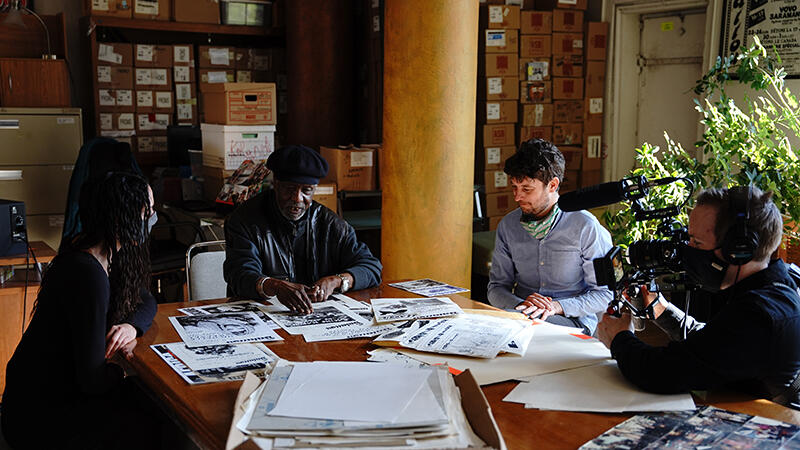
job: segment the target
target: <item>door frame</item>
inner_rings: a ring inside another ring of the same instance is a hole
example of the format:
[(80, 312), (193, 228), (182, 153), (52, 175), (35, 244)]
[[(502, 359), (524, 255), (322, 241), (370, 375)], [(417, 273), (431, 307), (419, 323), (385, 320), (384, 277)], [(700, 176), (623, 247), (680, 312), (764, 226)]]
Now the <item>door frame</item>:
[[(641, 145), (635, 138), (635, 132), (625, 131), (636, 125), (638, 108), (638, 95), (629, 95), (627, 86), (638, 86), (639, 69), (636, 62), (639, 54), (641, 33), (639, 23), (639, 17), (644, 14), (655, 14), (702, 8), (706, 8), (706, 28), (702, 67), (704, 71), (708, 70), (716, 60), (719, 37), (718, 31), (721, 18), (722, 0), (604, 0), (602, 16), (604, 21), (610, 22), (610, 32), (605, 86), (606, 100), (603, 129), (606, 137), (607, 157), (604, 166), (604, 180), (619, 180), (628, 174), (634, 160), (634, 149)], [(698, 140), (702, 133), (702, 128), (698, 121)]]

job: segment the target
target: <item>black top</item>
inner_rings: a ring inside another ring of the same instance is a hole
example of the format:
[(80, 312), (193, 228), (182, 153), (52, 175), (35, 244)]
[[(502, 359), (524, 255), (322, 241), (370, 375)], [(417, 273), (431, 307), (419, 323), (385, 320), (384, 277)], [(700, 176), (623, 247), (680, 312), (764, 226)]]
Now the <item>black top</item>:
[(258, 278), (265, 275), (271, 277), (309, 285), (321, 278), (347, 271), (353, 276), (355, 290), (373, 287), (380, 283), (382, 266), (365, 244), (358, 241), (353, 228), (329, 209), (316, 202), (312, 203), (304, 215), (296, 221), (290, 221), (281, 215), (276, 204), (274, 191), (268, 190), (242, 204), (225, 222), (226, 248), (226, 259), (224, 265), (224, 277), (234, 295), (250, 298), (259, 298), (255, 285)]
[[(625, 377), (645, 390), (665, 394), (713, 388), (733, 388), (771, 399), (783, 392), (800, 370), (800, 298), (783, 262), (775, 261), (767, 268), (750, 276), (716, 295), (712, 301), (726, 302), (724, 307), (707, 324), (689, 327), (694, 329), (685, 340), (672, 342), (666, 347), (652, 347), (642, 342), (629, 331), (619, 332), (612, 342), (611, 351)], [(676, 328), (665, 322), (678, 320), (673, 310), (667, 310), (656, 322), (665, 329)]]
[[(84, 404), (114, 388), (121, 380), (121, 370), (116, 366), (107, 364), (105, 359), (106, 335), (111, 325), (107, 321), (110, 297), (109, 278), (100, 263), (88, 252), (70, 251), (58, 255), (52, 262), (43, 279), (34, 316), (6, 368), (6, 384), (3, 399), (3, 416), (21, 414), (30, 407), (37, 409), (46, 404), (48, 408), (67, 409), (76, 404)], [(128, 321), (141, 333), (149, 327), (156, 307), (155, 303), (145, 300)]]

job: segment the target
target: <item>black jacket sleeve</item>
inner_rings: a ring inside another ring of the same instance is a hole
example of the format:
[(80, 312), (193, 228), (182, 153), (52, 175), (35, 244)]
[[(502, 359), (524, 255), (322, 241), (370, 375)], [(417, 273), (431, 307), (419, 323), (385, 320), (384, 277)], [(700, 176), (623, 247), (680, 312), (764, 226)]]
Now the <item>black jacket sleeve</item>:
[(233, 215), (226, 222), (224, 227), (226, 242), (226, 259), (223, 265), (224, 278), (233, 294), (240, 297), (255, 299), (261, 298), (256, 290), (256, 281), (263, 275), (263, 269), (257, 246), (258, 237), (251, 234), (239, 216)]
[(157, 301), (148, 289), (142, 288), (140, 292), (141, 299), (142, 301), (126, 322), (133, 326), (137, 332), (137, 337), (141, 336), (148, 330), (157, 311)]
[(351, 289), (356, 290), (369, 288), (380, 285), (382, 266), (379, 260), (373, 256), (366, 244), (358, 241), (353, 227), (342, 220), (338, 225), (339, 231), (339, 239), (329, 241), (329, 252), (338, 256), (337, 273), (348, 272), (353, 275), (354, 283)]

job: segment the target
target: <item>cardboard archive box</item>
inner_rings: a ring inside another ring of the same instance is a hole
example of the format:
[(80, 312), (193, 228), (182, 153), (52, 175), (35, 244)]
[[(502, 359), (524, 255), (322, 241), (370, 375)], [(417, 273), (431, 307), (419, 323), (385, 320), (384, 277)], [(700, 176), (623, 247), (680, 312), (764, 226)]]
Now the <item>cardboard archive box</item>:
[(133, 52), (134, 56), (134, 67), (151, 67), (168, 68), (173, 66), (173, 46), (169, 45), (155, 45), (135, 44)]
[(161, 152), (165, 152), (168, 150), (167, 145), (167, 137), (162, 131), (162, 134), (152, 135), (142, 135), (136, 136), (135, 145), (135, 150), (140, 153)]
[(335, 183), (319, 183), (317, 186), (313, 195), (313, 200), (319, 203), (338, 214), (337, 187)]
[(553, 116), (554, 108), (553, 104), (541, 104), (524, 104), (520, 105), (521, 115), (520, 125), (525, 126), (533, 127), (552, 126), (553, 124)]
[(554, 123), (581, 123), (584, 119), (584, 113), (583, 102), (580, 100), (556, 100), (554, 103)]
[(503, 170), (505, 161), (516, 152), (516, 147), (512, 146), (505, 146), (503, 147), (489, 147), (483, 148), (483, 170)]
[(543, 34), (547, 35), (551, 34), (553, 30), (552, 25), (553, 17), (553, 13), (549, 11), (521, 11), (520, 26), (520, 31), (522, 35), (533, 34)]
[(515, 124), (488, 124), (483, 126), (483, 145), (486, 147), (491, 147), (514, 146), (515, 142), (514, 136), (515, 128)]
[(583, 133), (583, 127), (582, 123), (562, 123), (553, 125), (553, 131), (552, 142), (556, 145), (579, 145), (582, 143)]
[(174, 110), (173, 92), (169, 91), (136, 90), (136, 109), (137, 113), (162, 113), (171, 114)]
[(134, 68), (134, 77), (135, 89), (152, 90), (171, 91), (173, 83), (172, 80), (172, 68)]
[(175, 83), (175, 98), (176, 122), (180, 125), (198, 125), (199, 123), (197, 91), (194, 83)]
[(485, 32), (485, 38), (481, 50), (485, 53), (514, 53), (518, 51), (519, 45), (518, 30), (510, 29), (511, 30), (500, 29), (502, 30), (487, 29)]
[(131, 18), (132, 16), (131, 0), (84, 0), (84, 15), (103, 16), (108, 16), (122, 18)]
[(235, 83), (235, 70), (209, 69), (198, 69), (199, 86), (201, 92), (205, 92), (210, 87), (216, 84), (227, 83)]
[(172, 17), (174, 21), (179, 22), (220, 24), (220, 6), (218, 0), (172, 0)]
[(209, 123), (233, 125), (275, 125), (277, 112), (276, 95), (276, 87), (274, 83), (223, 83), (210, 85), (204, 90), (203, 102), (203, 110), (205, 121)]
[(595, 135), (586, 135), (584, 138), (584, 142), (582, 154), (582, 159), (583, 163), (582, 166), (584, 170), (598, 170), (602, 169), (602, 160), (603, 156), (602, 145), (602, 138), (600, 134)]
[(558, 148), (564, 157), (565, 161), (565, 171), (574, 170), (580, 170), (581, 166), (583, 151), (584, 150), (580, 147), (562, 146), (558, 146)]
[(552, 30), (555, 32), (576, 32), (578, 33), (583, 32), (583, 23), (584, 15), (583, 11), (578, 10), (560, 9), (555, 9), (553, 12), (553, 17)]
[(192, 44), (174, 44), (173, 47), (173, 65), (177, 67), (178, 66), (186, 66), (191, 67), (193, 70), (195, 66), (194, 47)]
[(96, 105), (96, 110), (100, 112), (135, 112), (134, 91), (129, 89), (98, 89), (98, 104)]
[(335, 183), (339, 191), (371, 191), (377, 189), (377, 149), (373, 148), (341, 147), (328, 147), (320, 146), (320, 155), (329, 163), (328, 175), (323, 180)]
[(478, 90), (478, 99), (483, 100), (515, 100), (519, 99), (519, 80), (516, 76), (502, 77), (485, 77), (485, 83), (479, 80), (484, 88)]
[(608, 36), (608, 30), (609, 24), (606, 22), (587, 22), (586, 41), (586, 60), (606, 60), (606, 51)]
[(497, 193), (486, 194), (486, 215), (490, 217), (497, 216), (502, 216), (514, 210), (517, 206), (517, 204), (514, 200), (514, 196), (512, 192), (501, 192)]
[(480, 28), (485, 29), (520, 29), (520, 7), (513, 5), (481, 5), (480, 10)]
[(582, 170), (580, 174), (580, 187), (587, 187), (595, 185), (602, 183), (603, 178), (603, 174), (602, 170)]
[(551, 35), (524, 35), (520, 37), (519, 58), (542, 58), (551, 56), (553, 47)]
[(236, 50), (234, 47), (216, 46), (208, 46), (204, 45), (198, 47), (198, 64), (199, 68), (216, 69), (236, 69)]
[(520, 67), (519, 79), (523, 81), (545, 81), (550, 79), (551, 72), (550, 69), (550, 58), (526, 58), (524, 59), (520, 59), (519, 63)]
[(482, 73), (488, 77), (505, 76), (513, 76), (517, 75), (518, 67), (518, 55), (515, 53), (488, 53), (484, 55), (484, 60), (485, 64), (480, 68), (484, 69)]
[(258, 160), (267, 159), (274, 150), (274, 140), (275, 126), (269, 125), (252, 125), (248, 126), (222, 125), (202, 123), (201, 127), (203, 151), (202, 157), (204, 166), (215, 167), (227, 170), (235, 170), (246, 160)]
[(583, 77), (584, 69), (584, 63), (582, 55), (554, 55), (552, 63), (552, 75), (558, 77)]
[(552, 141), (553, 133), (553, 127), (530, 127), (522, 126), (519, 130), (519, 143), (532, 139), (541, 139), (549, 141)]
[(496, 123), (517, 123), (518, 119), (517, 112), (517, 102), (512, 100), (507, 101), (494, 101), (485, 103), (481, 102), (478, 104), (479, 118), (479, 123), (493, 124)]
[(553, 98), (552, 83), (551, 81), (524, 81), (520, 83), (520, 103), (524, 104), (533, 103), (551, 103)]
[(552, 83), (553, 83), (552, 98), (556, 100), (576, 100), (583, 99), (583, 78), (553, 78)]
[(159, 135), (166, 135), (166, 131), (169, 125), (172, 125), (172, 114), (168, 113), (140, 113), (136, 112), (136, 131), (138, 135), (148, 135), (152, 136)]
[(171, 0), (128, 0), (134, 3), (133, 11), (133, 18), (138, 19), (142, 19), (166, 21), (170, 21), (171, 11)]
[(511, 192), (511, 186), (509, 176), (501, 169), (496, 170), (488, 170), (484, 172), (484, 180), (486, 192), (488, 194), (500, 192)]
[(128, 113), (99, 113), (100, 131), (131, 131), (135, 130), (135, 113), (130, 112)]
[(172, 68), (173, 74), (173, 80), (175, 84), (184, 83), (190, 83), (194, 84), (196, 80), (195, 68), (188, 66), (176, 66)]
[(580, 170), (565, 170), (564, 177), (562, 180), (559, 190), (559, 194), (576, 190), (579, 186), (580, 174)]
[(96, 82), (96, 86), (99, 88), (114, 89), (133, 89), (134, 85), (134, 76), (132, 67), (123, 66), (101, 65), (97, 65)]
[(123, 43), (104, 43), (98, 42), (98, 51), (97, 55), (93, 55), (98, 64), (103, 63), (120, 66), (133, 66), (133, 47), (131, 44)]
[(552, 55), (583, 55), (583, 33), (556, 33), (554, 32), (552, 36)]
[(585, 83), (585, 97), (590, 98), (604, 98), (605, 76), (605, 61), (587, 61)]

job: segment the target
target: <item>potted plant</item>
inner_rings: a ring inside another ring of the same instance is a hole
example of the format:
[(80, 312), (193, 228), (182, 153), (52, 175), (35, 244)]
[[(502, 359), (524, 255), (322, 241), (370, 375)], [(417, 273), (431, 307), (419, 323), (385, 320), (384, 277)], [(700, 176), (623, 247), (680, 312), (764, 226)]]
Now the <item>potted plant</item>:
[[(795, 224), (800, 223), (800, 163), (790, 140), (800, 140), (800, 106), (797, 99), (785, 86), (786, 73), (777, 54), (770, 55), (755, 36), (753, 45), (743, 52), (724, 58), (719, 57), (714, 66), (695, 86), (694, 93), (705, 96), (703, 100), (695, 100), (695, 109), (701, 113), (704, 132), (701, 140), (695, 143), (696, 150), (687, 151), (665, 133), (665, 149), (645, 143), (635, 151), (636, 164), (630, 175), (643, 175), (650, 179), (675, 176), (692, 178), (696, 189), (750, 184), (774, 193), (774, 200), (784, 217), (785, 233), (790, 242), (800, 236)], [(625, 246), (636, 240), (654, 238), (658, 224), (653, 222), (636, 222), (630, 209), (615, 208), (605, 212), (604, 219), (616, 243)], [(685, 186), (678, 182), (651, 193), (644, 201), (646, 206), (657, 207), (681, 204), (686, 196)], [(743, 85), (750, 91), (738, 102), (728, 95), (727, 88), (734, 84)], [(682, 223), (687, 223), (685, 207), (678, 219)], [(698, 153), (703, 155), (702, 160), (695, 157)]]

